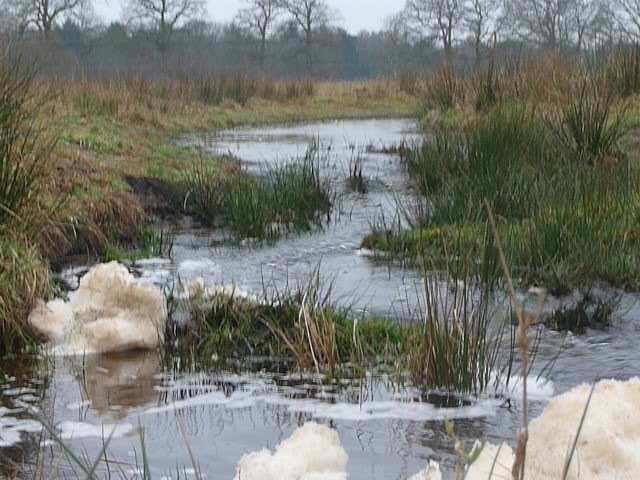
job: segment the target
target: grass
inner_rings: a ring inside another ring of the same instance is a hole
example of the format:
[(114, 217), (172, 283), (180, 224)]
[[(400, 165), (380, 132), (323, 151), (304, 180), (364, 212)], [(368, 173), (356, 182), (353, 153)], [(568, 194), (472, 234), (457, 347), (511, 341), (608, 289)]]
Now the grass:
[(184, 331), (172, 329), (167, 335), (169, 348), (176, 348), (175, 354), (189, 357), (230, 359), (248, 356), (265, 356), (289, 359), (300, 369), (335, 374), (348, 362), (362, 366), (366, 362), (380, 358), (395, 359), (398, 352), (402, 350), (408, 334), (412, 329), (393, 320), (355, 317), (350, 308), (333, 305), (330, 300), (331, 288), (323, 285), (317, 270), (307, 281), (295, 288), (270, 294), (265, 291), (260, 297), (248, 296), (232, 287), (209, 290), (194, 289), (186, 296), (173, 291), (169, 296), (169, 303), (173, 318), (190, 319), (191, 326)]
[(589, 90), (595, 79), (587, 75), (580, 82), (582, 93), (551, 111), (542, 112), (526, 106), (500, 105), (481, 117), (476, 117), (461, 128), (443, 127), (421, 146), (403, 149), (403, 161), (419, 195), (418, 208), (399, 207), (399, 213), (413, 229), (408, 232), (385, 224), (374, 226), (374, 232), (363, 241), (363, 247), (391, 252), (396, 257), (415, 258), (421, 255), (437, 258), (459, 257), (474, 247), (479, 256), (485, 230), (483, 226), (483, 204), (486, 198), (495, 215), (507, 258), (521, 283), (543, 285), (554, 291), (564, 291), (576, 287), (588, 287), (598, 280), (629, 289), (640, 288), (634, 232), (638, 231), (638, 197), (635, 186), (640, 179), (637, 160), (621, 153), (626, 141), (626, 106), (615, 101), (602, 84), (597, 89)]
[(316, 143), (310, 145), (305, 156), (292, 163), (268, 166), (259, 175), (255, 176), (240, 172), (222, 182), (215, 171), (203, 160), (196, 162), (186, 175), (184, 209), (207, 225), (227, 228), (239, 239), (274, 240), (287, 233), (311, 230), (315, 226), (321, 226), (325, 218), (330, 218), (335, 197), (328, 182), (321, 178), (320, 171), (321, 157)]
[[(482, 278), (469, 269), (464, 272), (441, 271), (425, 277), (423, 299), (418, 299), (419, 308), (409, 313), (413, 321), (373, 318), (364, 314), (356, 316), (351, 308), (337, 306), (332, 303), (331, 285), (323, 282), (317, 270), (298, 288), (255, 297), (247, 295), (233, 288), (195, 289), (189, 295), (175, 293), (169, 297), (173, 318), (190, 321), (185, 331), (172, 329), (166, 336), (170, 354), (188, 358), (242, 358), (246, 356), (264, 356), (287, 359), (298, 369), (337, 376), (347, 371), (364, 373), (369, 365), (386, 366), (401, 374), (408, 372), (415, 386), (425, 389), (461, 393), (480, 394), (506, 371), (508, 362), (501, 355), (509, 345), (505, 334), (510, 323), (494, 317), (492, 291), (498, 268), (491, 244), (486, 244), (485, 265)], [(459, 268), (459, 263), (451, 262), (451, 268)]]
[(33, 68), (24, 64), (20, 59), (6, 52), (0, 60), (0, 338), (0, 354), (15, 351), (33, 344), (33, 334), (26, 320), (37, 299), (46, 297), (49, 291), (48, 276), (48, 266), (39, 248), (55, 235), (45, 233), (51, 226), (52, 206), (45, 203), (45, 185), (51, 172), (49, 158), (54, 143), (43, 131), (37, 117), (41, 102), (32, 89), (36, 72)]
[(619, 302), (619, 298), (615, 297), (607, 298), (599, 298), (595, 296), (590, 292), (585, 292), (577, 302), (575, 306), (563, 307), (553, 312), (551, 316), (545, 320), (545, 325), (550, 328), (557, 331), (570, 331), (577, 334), (584, 334), (588, 328), (600, 330), (604, 330), (610, 326), (612, 321), (612, 316)]
[(615, 94), (613, 90), (604, 86), (597, 80), (588, 77), (583, 79), (578, 87), (578, 94), (560, 106), (559, 110), (551, 120), (552, 129), (560, 144), (567, 156), (574, 158), (576, 162), (590, 164), (606, 162), (615, 162), (620, 154), (619, 141), (625, 134), (624, 118), (626, 111), (626, 106), (618, 108), (614, 115)]
[(363, 157), (359, 154), (353, 154), (349, 161), (349, 175), (347, 180), (349, 189), (354, 192), (362, 194), (366, 194), (369, 189), (368, 180), (364, 174)]
[(49, 269), (36, 246), (31, 244), (23, 238), (12, 238), (5, 236), (0, 236), (0, 355), (16, 352), (33, 345), (35, 339), (34, 334), (27, 324), (26, 320), (37, 299), (46, 298), (49, 293)]
[(101, 261), (105, 262), (116, 261), (121, 262), (138, 260), (148, 258), (170, 258), (173, 248), (173, 239), (170, 233), (165, 229), (157, 225), (147, 225), (142, 227), (133, 246), (128, 242), (123, 246), (107, 245), (102, 252)]
[[(74, 256), (121, 259), (131, 255), (131, 248), (153, 255), (166, 248), (164, 239), (148, 239), (140, 226), (154, 223), (158, 216), (178, 214), (177, 199), (184, 200), (184, 171), (202, 158), (199, 150), (178, 145), (176, 139), (182, 134), (250, 124), (254, 125), (337, 118), (355, 118), (377, 116), (405, 116), (414, 111), (414, 98), (400, 91), (396, 80), (351, 84), (331, 82), (284, 81), (235, 75), (156, 80), (134, 75), (74, 80), (41, 76), (20, 60), (6, 55), (0, 62), (0, 241), (3, 247), (2, 262), (26, 269), (21, 272), (14, 268), (3, 271), (1, 325), (25, 325), (26, 315), (36, 298), (46, 296), (40, 280), (47, 267), (58, 269)], [(239, 235), (268, 235), (272, 224), (301, 226), (318, 220), (312, 208), (301, 205), (301, 196), (313, 193), (314, 171), (275, 169), (267, 180), (236, 176), (232, 162), (225, 158), (207, 158), (204, 163), (217, 175), (215, 189), (230, 180), (238, 183), (227, 194), (227, 222), (236, 223)], [(264, 220), (253, 233), (251, 224), (242, 218), (245, 213), (262, 215)], [(244, 194), (259, 184), (261, 197), (245, 202)], [(37, 278), (29, 288), (14, 290), (25, 278)], [(263, 211), (254, 202), (267, 196), (271, 206)], [(15, 244), (26, 257), (16, 263)], [(314, 202), (326, 201), (315, 197)]]

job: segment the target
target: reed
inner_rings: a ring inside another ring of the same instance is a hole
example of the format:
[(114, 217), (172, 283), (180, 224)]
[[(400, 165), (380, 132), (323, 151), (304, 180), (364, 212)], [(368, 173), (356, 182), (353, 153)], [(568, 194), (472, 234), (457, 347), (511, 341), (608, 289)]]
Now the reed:
[(21, 58), (6, 54), (0, 60), (0, 339), (0, 353), (17, 351), (32, 344), (33, 334), (27, 322), (27, 316), (38, 298), (44, 298), (49, 292), (48, 266), (37, 247), (47, 238), (44, 232), (51, 223), (54, 214), (44, 200), (46, 183), (50, 170), (49, 156), (55, 142), (44, 134), (36, 116), (42, 103), (34, 90), (35, 69), (23, 62)]
[(186, 208), (206, 224), (226, 227), (239, 239), (252, 239), (273, 241), (283, 235), (294, 232), (307, 231), (316, 226), (321, 226), (324, 219), (330, 217), (334, 200), (334, 195), (328, 182), (320, 177), (320, 156), (316, 144), (311, 144), (305, 156), (294, 162), (266, 167), (260, 175), (255, 176), (244, 173), (240, 173), (222, 184), (218, 175), (202, 161), (194, 165), (185, 178), (187, 192), (184, 204)]
[(619, 146), (619, 141), (625, 134), (625, 120), (627, 109), (626, 105), (616, 105), (615, 91), (610, 86), (595, 78), (586, 76), (579, 81), (577, 88), (577, 93), (572, 96), (553, 113), (549, 115), (551, 129), (564, 151), (565, 159), (572, 159), (579, 163), (592, 164), (600, 162), (616, 162), (621, 153)]

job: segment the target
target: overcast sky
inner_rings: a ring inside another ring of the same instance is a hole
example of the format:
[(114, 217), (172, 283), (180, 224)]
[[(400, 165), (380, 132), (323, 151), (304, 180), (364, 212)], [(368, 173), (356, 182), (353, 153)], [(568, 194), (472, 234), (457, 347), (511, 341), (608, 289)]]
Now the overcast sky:
[[(386, 18), (400, 10), (404, 4), (404, 0), (327, 0), (333, 9), (337, 10), (340, 16), (338, 23), (351, 33), (357, 33), (362, 30), (378, 30), (382, 28)], [(218, 22), (226, 22), (232, 19), (244, 2), (240, 0), (205, 0), (208, 8), (208, 20)], [(120, 20), (122, 16), (122, 5), (125, 0), (95, 0), (95, 9), (97, 14), (108, 23), (114, 20)]]

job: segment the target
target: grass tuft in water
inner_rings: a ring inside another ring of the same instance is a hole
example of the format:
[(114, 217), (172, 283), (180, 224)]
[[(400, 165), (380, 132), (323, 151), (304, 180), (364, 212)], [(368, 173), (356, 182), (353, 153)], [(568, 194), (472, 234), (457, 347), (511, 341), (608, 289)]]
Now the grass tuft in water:
[(324, 220), (330, 218), (335, 197), (328, 182), (320, 178), (320, 157), (317, 143), (312, 143), (304, 157), (295, 162), (267, 167), (258, 177), (240, 172), (223, 184), (219, 179), (219, 175), (202, 160), (186, 175), (187, 190), (184, 205), (206, 224), (227, 227), (237, 239), (254, 239), (271, 241), (289, 233), (309, 230), (316, 226), (321, 226)]

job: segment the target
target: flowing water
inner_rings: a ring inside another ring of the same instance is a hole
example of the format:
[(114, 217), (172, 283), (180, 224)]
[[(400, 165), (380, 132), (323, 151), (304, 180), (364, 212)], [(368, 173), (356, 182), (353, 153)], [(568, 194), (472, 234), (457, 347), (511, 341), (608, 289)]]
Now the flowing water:
[[(47, 419), (75, 452), (86, 451), (91, 459), (99, 454), (106, 437), (112, 434), (108, 455), (112, 476), (134, 476), (142, 465), (140, 434), (141, 428), (154, 478), (194, 478), (189, 450), (208, 479), (232, 479), (237, 461), (245, 453), (276, 445), (304, 422), (313, 419), (335, 427), (349, 456), (349, 479), (403, 479), (423, 468), (430, 459), (454, 466), (453, 446), (445, 431), (444, 419), (454, 419), (458, 434), (470, 443), (477, 438), (512, 441), (522, 414), (516, 388), (510, 401), (490, 395), (477, 399), (423, 393), (394, 383), (383, 373), (371, 373), (366, 379), (331, 382), (316, 376), (291, 375), (283, 366), (263, 359), (231, 369), (185, 368), (175, 361), (171, 369), (154, 352), (92, 357), (53, 358), (44, 365), (28, 359), (2, 362), (0, 377), (0, 475), (30, 477), (39, 458), (46, 472), (63, 471), (68, 464), (60, 447), (45, 440), (38, 425), (26, 412), (34, 408)], [(357, 120), (268, 128), (244, 128), (203, 137), (186, 137), (183, 142), (197, 144), (214, 153), (230, 153), (242, 160), (244, 166), (257, 174), (265, 163), (295, 161), (314, 139), (321, 145), (323, 174), (329, 176), (340, 195), (340, 214), (321, 230), (281, 240), (274, 245), (258, 246), (250, 240), (232, 246), (217, 233), (201, 229), (187, 222), (176, 229), (172, 259), (139, 262), (135, 267), (144, 280), (161, 285), (180, 279), (204, 278), (205, 283), (232, 283), (244, 291), (260, 294), (264, 288), (279, 288), (303, 280), (319, 264), (322, 275), (333, 279), (335, 298), (373, 314), (400, 317), (414, 304), (420, 280), (416, 272), (379, 263), (360, 250), (360, 241), (370, 230), (370, 224), (382, 211), (389, 217), (395, 210), (394, 199), (408, 197), (407, 181), (396, 156), (370, 152), (379, 148), (418, 138), (414, 122), (405, 120)], [(637, 374), (640, 363), (640, 312), (634, 295), (625, 295), (610, 330), (569, 337), (548, 331), (543, 333), (537, 361), (538, 369), (555, 359), (553, 369), (531, 387), (532, 415), (537, 415), (550, 397), (580, 383), (604, 377), (628, 378)], [(370, 186), (367, 194), (352, 193), (346, 188), (349, 160), (360, 154)], [(69, 269), (63, 278), (73, 287), (83, 269)]]

